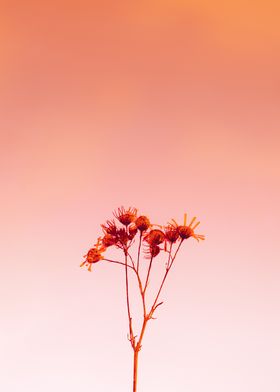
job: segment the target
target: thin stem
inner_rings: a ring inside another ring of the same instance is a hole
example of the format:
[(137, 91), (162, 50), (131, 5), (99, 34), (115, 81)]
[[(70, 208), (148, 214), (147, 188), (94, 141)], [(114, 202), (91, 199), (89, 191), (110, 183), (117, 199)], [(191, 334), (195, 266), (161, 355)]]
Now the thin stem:
[(143, 292), (144, 295), (145, 293), (147, 288), (148, 282), (149, 277), (152, 265), (153, 260), (153, 256), (151, 256), (150, 262), (149, 264), (148, 271), (145, 284)]
[(138, 356), (139, 352), (138, 350), (134, 350), (134, 358), (133, 375), (133, 392), (136, 392), (137, 388), (137, 383), (138, 367)]
[(130, 254), (128, 252), (128, 255), (133, 265), (132, 269), (133, 269), (136, 275), (138, 281), (140, 293), (141, 294), (143, 309), (143, 316), (145, 319), (146, 315), (146, 309), (145, 298), (143, 294), (144, 292), (141, 279), (139, 273), (135, 267), (133, 260)]
[(169, 255), (167, 264), (166, 268), (169, 268), (169, 265), (171, 257), (172, 247), (173, 243), (171, 243), (170, 246)]
[(157, 303), (160, 294), (164, 284), (167, 276), (171, 268), (179, 250), (184, 239), (182, 239), (177, 248), (175, 253), (172, 258), (172, 242), (170, 248), (167, 265), (166, 267), (166, 271), (159, 289), (153, 304), (149, 313), (146, 313), (146, 307), (145, 294), (147, 287), (151, 269), (152, 265), (153, 258), (152, 256), (149, 265), (144, 289), (142, 289), (142, 283), (138, 271), (134, 268), (139, 284), (140, 292), (142, 298), (144, 313), (143, 318), (143, 322), (141, 330), (140, 336), (137, 343), (135, 345), (135, 340), (133, 341), (134, 345), (133, 347), (134, 351), (134, 359), (133, 382), (133, 392), (136, 392), (137, 384), (138, 360), (138, 356), (140, 349), (141, 351), (143, 337), (145, 332), (148, 321), (151, 319), (153, 314), (155, 310), (161, 303)]
[(137, 261), (137, 266), (136, 270), (137, 268), (137, 272), (138, 274), (139, 268), (140, 252), (142, 239), (142, 232), (141, 230), (140, 235), (138, 250)]
[(172, 261), (171, 261), (170, 265), (167, 266), (166, 271), (159, 289), (153, 304), (150, 311), (149, 316), (150, 317), (152, 317), (152, 315), (157, 306), (156, 304), (162, 289), (167, 276), (178, 252), (183, 241), (183, 238), (180, 242), (178, 247), (173, 257), (172, 258), (171, 253), (170, 251), (169, 261), (171, 256)]
[(128, 276), (128, 269), (127, 256), (128, 254), (127, 249), (124, 250), (125, 254), (125, 272), (126, 290), (126, 296), (127, 308), (129, 324), (129, 339), (131, 343), (132, 348), (135, 349), (135, 339), (133, 333), (132, 325), (132, 321), (130, 309), (129, 295)]
[[(122, 264), (120, 265), (126, 266), (126, 264), (118, 261), (107, 259), (103, 258), (105, 259), (102, 260), (107, 261), (111, 263)], [(133, 268), (133, 267), (127, 264), (127, 267), (131, 268), (132, 270)]]
[[(153, 257), (151, 256), (145, 283), (144, 290), (139, 272), (139, 264), (141, 244), (142, 236), (142, 232), (139, 240), (139, 244), (136, 267), (131, 255), (128, 252), (128, 248), (126, 247), (123, 249), (125, 254), (125, 263), (119, 262), (112, 260), (107, 261), (114, 262), (120, 264), (125, 265), (126, 296), (128, 317), (129, 321), (129, 329), (130, 339), (131, 345), (134, 351), (133, 368), (133, 392), (137, 391), (138, 360), (139, 351), (141, 350), (143, 338), (148, 321), (151, 319), (153, 314), (155, 310), (161, 303), (157, 303), (160, 294), (164, 284), (167, 276), (171, 268), (182, 243), (183, 239), (180, 242), (173, 257), (172, 256), (172, 244), (170, 245), (170, 249), (165, 273), (161, 284), (153, 304), (149, 313), (147, 315), (146, 306), (145, 294), (147, 287), (148, 283), (152, 265)], [(143, 321), (139, 339), (137, 343), (135, 340), (136, 336), (133, 335), (131, 312), (130, 311), (129, 293), (128, 276), (128, 267), (132, 268), (136, 275), (142, 300), (143, 308)], [(128, 257), (130, 259), (132, 266), (128, 264)]]

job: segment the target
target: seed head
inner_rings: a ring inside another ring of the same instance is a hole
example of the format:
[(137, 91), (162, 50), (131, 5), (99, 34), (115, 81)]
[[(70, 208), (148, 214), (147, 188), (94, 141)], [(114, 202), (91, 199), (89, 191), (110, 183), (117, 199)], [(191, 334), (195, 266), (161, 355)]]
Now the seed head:
[(91, 248), (85, 256), (88, 263), (95, 263), (101, 260), (102, 260), (103, 256), (101, 255), (101, 251), (99, 249), (95, 248)]
[(129, 228), (129, 239), (132, 240), (135, 236), (137, 233), (137, 227), (133, 225), (132, 224)]
[(104, 258), (101, 253), (102, 252), (103, 252), (107, 249), (104, 247), (99, 248), (95, 247), (89, 250), (85, 256), (84, 254), (85, 260), (81, 263), (80, 267), (84, 266), (84, 265), (88, 266), (88, 271), (91, 271), (92, 264), (95, 263), (96, 263)]
[(153, 229), (146, 235), (145, 240), (151, 245), (158, 245), (163, 242), (164, 242), (165, 238), (165, 235), (161, 230), (157, 229)]
[(118, 210), (113, 213), (116, 218), (124, 225), (127, 226), (133, 222), (135, 221), (137, 214), (137, 209), (130, 207), (127, 209), (126, 210), (123, 206), (119, 208), (118, 209)]
[(129, 236), (125, 229), (123, 228), (121, 228), (117, 230), (117, 236), (116, 234), (117, 240), (117, 242), (120, 243), (121, 246), (126, 245), (129, 240)]
[(150, 245), (150, 253), (152, 257), (156, 257), (160, 252), (160, 247), (157, 245)]
[(151, 226), (149, 218), (145, 216), (140, 216), (136, 219), (135, 224), (136, 226), (140, 231), (141, 232), (145, 231)]
[(160, 248), (158, 245), (150, 244), (149, 244), (147, 249), (144, 250), (146, 251), (144, 251), (146, 255), (145, 258), (150, 259), (151, 257), (153, 258), (157, 256), (160, 252), (161, 249)]
[(115, 235), (109, 234), (105, 234), (103, 238), (102, 239), (102, 243), (104, 247), (108, 247), (116, 244), (117, 240)]
[(115, 223), (114, 220), (110, 221), (111, 220), (107, 220), (106, 223), (107, 224), (101, 224), (101, 226), (105, 234), (116, 235), (117, 231), (117, 228)]
[(175, 243), (179, 237), (179, 234), (178, 229), (171, 225), (169, 225), (165, 227), (165, 236), (168, 242), (169, 241), (171, 243)]

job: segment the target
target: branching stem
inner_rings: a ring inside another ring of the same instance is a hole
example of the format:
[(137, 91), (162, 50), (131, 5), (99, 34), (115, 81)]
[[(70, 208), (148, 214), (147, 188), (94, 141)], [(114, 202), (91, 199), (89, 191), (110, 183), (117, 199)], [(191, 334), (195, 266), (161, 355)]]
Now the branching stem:
[[(151, 318), (157, 306), (157, 301), (158, 299), (164, 284), (167, 276), (170, 270), (178, 252), (183, 241), (183, 239), (182, 239), (179, 244), (175, 253), (173, 257), (171, 255), (171, 250), (170, 250), (168, 263), (166, 268), (166, 272), (165, 273), (161, 284), (155, 299), (153, 304), (149, 313), (149, 317)], [(171, 264), (170, 261), (170, 257), (171, 259)]]
[[(159, 288), (154, 301), (150, 309), (149, 313), (147, 313), (146, 300), (145, 296), (148, 283), (152, 266), (153, 259), (152, 255), (151, 257), (145, 281), (144, 288), (139, 271), (139, 262), (142, 234), (141, 232), (139, 243), (136, 266), (131, 256), (128, 251), (128, 247), (123, 248), (125, 255), (125, 263), (119, 262), (112, 260), (106, 260), (108, 261), (124, 265), (125, 267), (126, 294), (127, 308), (129, 324), (129, 339), (134, 352), (133, 379), (133, 392), (137, 392), (138, 355), (142, 346), (142, 342), (148, 321), (153, 318), (153, 314), (159, 305), (160, 306), (163, 302), (157, 303), (159, 297), (168, 274), (171, 268), (179, 250), (183, 241), (183, 238), (180, 242), (175, 252), (174, 256), (172, 256), (172, 242), (170, 245), (170, 249), (166, 252), (168, 252), (168, 260), (166, 266), (166, 270)], [(132, 317), (131, 316), (129, 296), (128, 271), (128, 267), (132, 269), (135, 273), (138, 281), (139, 289), (142, 301), (143, 311), (143, 320), (139, 338), (137, 342), (135, 339), (137, 337), (133, 335)], [(130, 260), (132, 265), (128, 265), (128, 257)]]

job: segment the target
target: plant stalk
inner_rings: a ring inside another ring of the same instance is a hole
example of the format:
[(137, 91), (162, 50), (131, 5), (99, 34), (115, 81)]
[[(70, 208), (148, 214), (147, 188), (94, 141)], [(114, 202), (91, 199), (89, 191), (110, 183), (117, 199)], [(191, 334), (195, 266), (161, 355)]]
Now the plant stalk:
[(136, 392), (137, 390), (137, 382), (138, 366), (138, 356), (139, 352), (136, 348), (134, 351), (134, 357), (133, 374), (133, 392)]

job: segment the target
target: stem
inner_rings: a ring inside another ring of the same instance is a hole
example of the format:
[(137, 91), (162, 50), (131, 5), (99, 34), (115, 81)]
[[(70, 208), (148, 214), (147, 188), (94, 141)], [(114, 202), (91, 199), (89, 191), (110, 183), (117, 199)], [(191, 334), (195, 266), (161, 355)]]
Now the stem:
[(134, 357), (133, 374), (133, 392), (136, 392), (137, 388), (137, 383), (138, 367), (138, 357), (139, 351), (135, 350), (134, 351)]
[(145, 319), (146, 315), (146, 307), (145, 302), (144, 291), (142, 285), (141, 279), (139, 273), (135, 267), (134, 264), (133, 260), (130, 254), (128, 252), (128, 255), (133, 265), (133, 267), (131, 267), (134, 271), (136, 275), (138, 281), (140, 293), (141, 294), (143, 309), (143, 316)]
[(128, 268), (127, 257), (128, 253), (126, 248), (125, 251), (125, 272), (126, 290), (126, 296), (127, 308), (129, 323), (129, 339), (131, 343), (132, 348), (135, 349), (135, 339), (133, 333), (132, 325), (132, 321), (130, 309), (129, 296), (128, 276)]
[(141, 347), (142, 340), (143, 338), (147, 323), (149, 319), (148, 315), (147, 317), (144, 318), (141, 331), (139, 339), (136, 346), (136, 350), (140, 351)]
[[(155, 310), (157, 306), (156, 304), (159, 296), (161, 292), (163, 286), (169, 271), (171, 268), (177, 254), (183, 241), (183, 238), (180, 242), (178, 247), (173, 257), (171, 255), (171, 250), (170, 253), (168, 263), (167, 268), (166, 266), (166, 271), (161, 284), (158, 292), (155, 299), (150, 311), (149, 316), (150, 317), (152, 317), (152, 315)], [(172, 261), (171, 262), (169, 266), (170, 256)]]
[[(181, 240), (173, 257), (172, 257), (171, 253), (172, 249), (172, 245), (171, 243), (168, 260), (166, 267), (166, 271), (159, 289), (153, 304), (149, 313), (147, 315), (146, 306), (145, 294), (147, 287), (149, 278), (152, 265), (153, 257), (151, 257), (146, 278), (144, 289), (142, 283), (141, 278), (139, 272), (139, 263), (142, 234), (141, 232), (140, 236), (137, 260), (136, 268), (131, 256), (128, 251), (126, 246), (124, 250), (125, 256), (125, 263), (119, 262), (112, 260), (107, 260), (107, 261), (120, 264), (125, 265), (126, 296), (127, 308), (129, 323), (129, 339), (134, 352), (133, 365), (133, 392), (137, 391), (138, 362), (138, 356), (142, 346), (142, 341), (148, 321), (151, 319), (155, 309), (162, 303), (156, 304), (167, 276), (169, 271), (170, 270), (178, 252), (183, 241), (183, 239)], [(132, 268), (136, 275), (142, 300), (143, 308), (143, 321), (140, 336), (137, 343), (135, 340), (136, 336), (133, 335), (131, 312), (130, 311), (129, 293), (128, 278), (128, 267)], [(132, 264), (132, 266), (128, 264), (128, 256)]]
[(145, 284), (143, 292), (144, 295), (145, 293), (147, 288), (148, 282), (149, 277), (151, 269), (153, 258), (153, 256), (151, 256), (150, 262), (149, 264), (148, 271)]
[(173, 243), (171, 243), (170, 246), (169, 255), (167, 264), (166, 268), (169, 268), (169, 265), (171, 257), (172, 247)]
[(171, 267), (180, 248), (182, 243), (184, 240), (185, 239), (181, 239), (181, 240), (177, 249), (173, 257), (171, 255), (171, 262), (168, 268), (170, 270)]
[(145, 317), (144, 318), (143, 323), (142, 325), (140, 337), (134, 349), (134, 362), (133, 381), (133, 392), (136, 392), (137, 385), (137, 381), (138, 363), (138, 356), (139, 352), (141, 349), (141, 344), (144, 334), (147, 323), (149, 319), (147, 316)]
[(139, 270), (139, 262), (140, 256), (140, 252), (142, 237), (142, 230), (140, 233), (139, 245), (138, 249), (137, 262), (137, 274)]
[[(120, 264), (124, 266), (126, 266), (126, 264), (121, 262), (109, 259), (105, 259), (105, 258), (102, 260), (107, 261), (113, 263)], [(131, 268), (132, 270), (133, 268), (133, 267), (127, 264), (127, 267)]]

